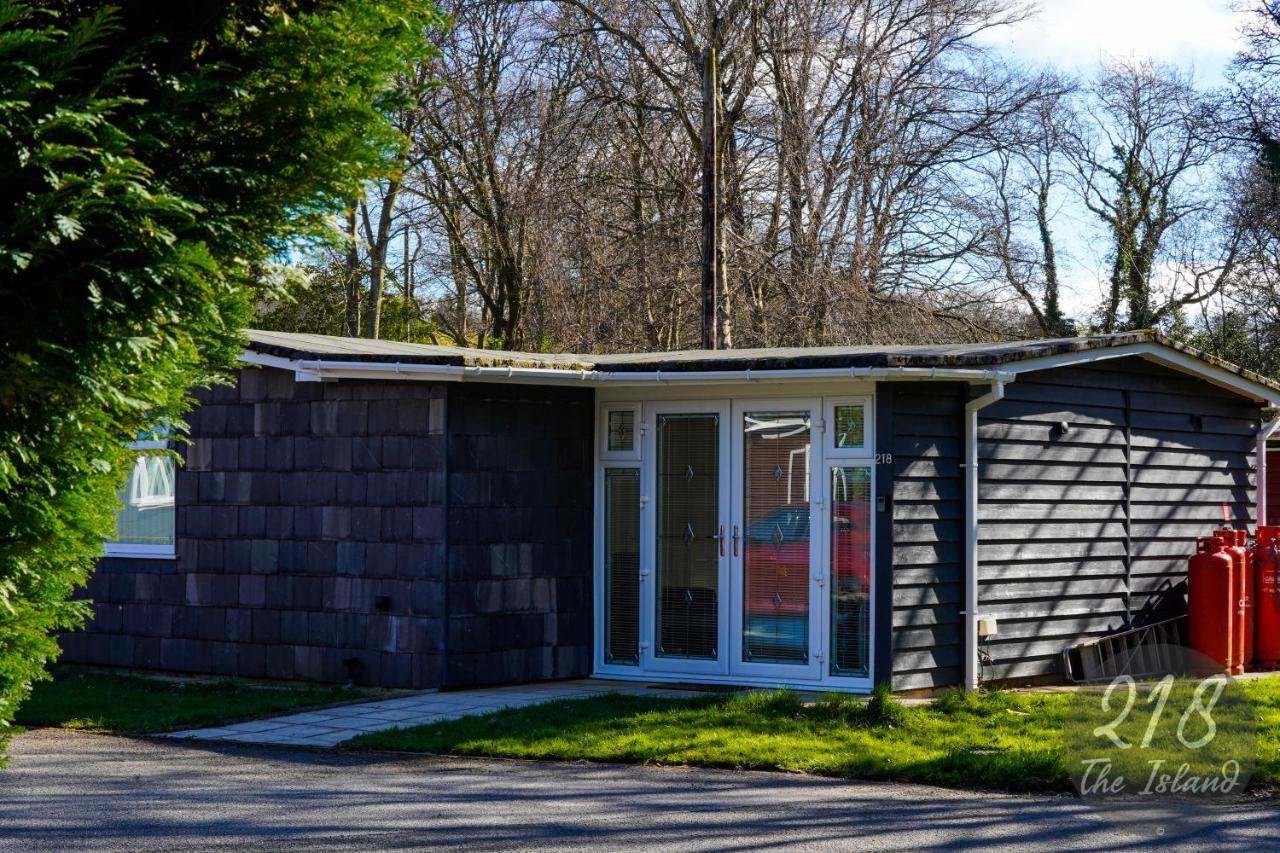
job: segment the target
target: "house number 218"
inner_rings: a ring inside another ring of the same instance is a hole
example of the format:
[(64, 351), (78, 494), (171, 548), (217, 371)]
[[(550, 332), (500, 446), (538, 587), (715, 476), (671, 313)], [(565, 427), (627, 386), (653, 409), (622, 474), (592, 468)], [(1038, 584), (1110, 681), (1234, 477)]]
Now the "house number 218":
[(893, 453), (875, 453), (875, 462), (879, 465), (889, 465), (893, 464)]

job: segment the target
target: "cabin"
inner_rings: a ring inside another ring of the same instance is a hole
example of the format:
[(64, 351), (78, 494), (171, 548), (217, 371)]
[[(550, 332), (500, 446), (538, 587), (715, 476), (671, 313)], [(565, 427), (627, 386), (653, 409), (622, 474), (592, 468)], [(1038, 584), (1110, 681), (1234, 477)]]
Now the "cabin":
[[(429, 689), (576, 677), (866, 691), (881, 681), (905, 691), (1061, 678), (1064, 648), (1184, 611), (1186, 563), (1196, 538), (1221, 525), (1250, 526), (1266, 515), (1265, 441), (1275, 429), (1280, 385), (1150, 332), (1023, 342), (580, 355), (505, 352), (251, 330), (236, 384), (200, 392), (180, 462), (142, 451), (123, 497), (117, 540), (109, 544), (88, 589), (94, 614), (86, 629), (64, 636), (64, 660), (134, 668)], [(154, 435), (137, 443), (141, 451), (166, 445)]]

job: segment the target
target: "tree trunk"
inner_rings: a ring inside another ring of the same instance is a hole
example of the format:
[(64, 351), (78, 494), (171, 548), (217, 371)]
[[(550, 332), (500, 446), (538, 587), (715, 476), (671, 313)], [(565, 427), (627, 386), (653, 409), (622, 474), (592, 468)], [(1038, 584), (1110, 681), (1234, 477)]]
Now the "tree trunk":
[(718, 194), (717, 85), (716, 52), (713, 29), (712, 41), (703, 52), (702, 60), (703, 72), (702, 90), (703, 100), (702, 165), (702, 326), (701, 345), (703, 349), (718, 350), (718, 330), (721, 322), (718, 315), (719, 293), (719, 279), (723, 261), (720, 244), (720, 228), (718, 212)]
[(344, 320), (343, 335), (350, 337), (360, 337), (360, 312), (361, 278), (359, 272), (359, 246), (357, 232), (357, 219), (356, 202), (352, 201), (346, 211), (347, 248), (344, 269), (345, 281)]
[(1041, 321), (1043, 331), (1049, 336), (1065, 336), (1072, 333), (1062, 313), (1060, 301), (1060, 289), (1055, 248), (1049, 220), (1050, 215), (1049, 198), (1050, 182), (1046, 179), (1041, 185), (1037, 194), (1036, 215), (1037, 228), (1041, 244), (1044, 269), (1044, 308)]
[(391, 237), (393, 215), (400, 187), (399, 180), (390, 180), (381, 200), (376, 234), (374, 233), (365, 207), (365, 225), (366, 239), (369, 244), (370, 284), (368, 295), (364, 308), (363, 336), (372, 339), (378, 339), (380, 335), (381, 305), (385, 289), (386, 259)]
[(416, 312), (413, 289), (412, 269), (410, 251), (410, 232), (409, 227), (406, 223), (403, 233), (403, 286), (407, 309), (406, 320), (406, 340), (412, 341), (414, 316)]

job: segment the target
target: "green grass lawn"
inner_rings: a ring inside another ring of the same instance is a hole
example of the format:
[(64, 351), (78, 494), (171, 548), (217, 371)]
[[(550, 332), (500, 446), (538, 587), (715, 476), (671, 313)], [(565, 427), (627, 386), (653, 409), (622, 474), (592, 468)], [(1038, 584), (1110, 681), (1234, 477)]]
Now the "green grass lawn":
[(27, 727), (58, 727), (81, 730), (126, 733), (149, 733), (219, 725), (312, 706), (340, 703), (374, 695), (373, 691), (333, 686), (258, 686), (231, 680), (200, 680), (186, 681), (126, 675), (103, 671), (69, 667), (56, 669), (54, 680), (37, 684), (30, 699), (19, 708), (15, 724)]
[[(362, 735), (347, 743), (352, 746), (461, 755), (635, 763), (674, 764), (795, 771), (835, 776), (911, 781), (1023, 791), (1070, 790), (1061, 747), (1061, 731), (1070, 695), (996, 692), (949, 693), (928, 705), (907, 707), (881, 695), (869, 701), (835, 695), (807, 707), (791, 692), (778, 691), (674, 699), (612, 695), (582, 700), (568, 700), (423, 726)], [(1242, 683), (1253, 704), (1258, 724), (1259, 754), (1254, 784), (1280, 784), (1280, 677)]]

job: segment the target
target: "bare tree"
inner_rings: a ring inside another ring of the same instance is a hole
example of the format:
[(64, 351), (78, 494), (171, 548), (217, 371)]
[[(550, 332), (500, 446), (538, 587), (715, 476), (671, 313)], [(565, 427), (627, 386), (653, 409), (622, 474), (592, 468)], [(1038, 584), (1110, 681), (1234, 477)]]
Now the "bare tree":
[(577, 79), (579, 58), (573, 46), (541, 37), (539, 19), (548, 7), (514, 0), (485, 0), (458, 10), (457, 25), (443, 37), (442, 58), (430, 71), (439, 82), (423, 114), (427, 117), (413, 138), (422, 154), (421, 165), (405, 188), (429, 204), (448, 254), (444, 266), (455, 292), (452, 308), (438, 314), (440, 322), (464, 345), (468, 343), (468, 295), (478, 296), (481, 320), (477, 341), (515, 349), (525, 342), (527, 305), (541, 287), (549, 257), (544, 240), (554, 235), (555, 197), (564, 165), (572, 162), (576, 116), (569, 99)]
[(1064, 315), (1061, 296), (1060, 254), (1055, 241), (1054, 223), (1061, 206), (1067, 202), (1062, 174), (1069, 169), (1066, 144), (1073, 119), (1074, 84), (1054, 75), (1042, 75), (1032, 83), (1039, 93), (1023, 110), (994, 129), (991, 155), (978, 161), (973, 168), (979, 176), (973, 199), (974, 214), (987, 223), (987, 243), (974, 256), (987, 259), (991, 277), (1004, 282), (1030, 314), (1036, 334), (1052, 337), (1074, 334), (1074, 325)]
[(1188, 75), (1173, 68), (1145, 62), (1122, 62), (1106, 66), (1091, 87), (1085, 109), (1086, 120), (1072, 142), (1082, 201), (1108, 229), (1111, 268), (1106, 300), (1099, 313), (1102, 331), (1153, 327), (1188, 305), (1197, 304), (1216, 294), (1232, 274), (1239, 247), (1238, 229), (1222, 228), (1222, 197), (1212, 177), (1231, 149), (1221, 102), (1197, 91)]
[(702, 88), (709, 46), (717, 50), (715, 159), (723, 249), (718, 258), (718, 336), (726, 345), (757, 346), (956, 340), (1072, 333), (1063, 294), (1079, 249), (1060, 241), (1062, 206), (1088, 214), (1112, 251), (1097, 325), (1107, 330), (1173, 322), (1214, 294), (1244, 293), (1263, 264), (1258, 215), (1230, 203), (1241, 133), (1226, 134), (1222, 104), (1167, 68), (1116, 64), (1079, 91), (1059, 78), (1015, 68), (985, 46), (987, 32), (1020, 20), (1028, 11), (1019, 0), (633, 0), (453, 0), (454, 27), (436, 35), (443, 53), (413, 78), (436, 81), (404, 120), (410, 143), (402, 173), (371, 189), (346, 222), (351, 251), (326, 261), (346, 271), (342, 324), (349, 334), (416, 334), (466, 345), (580, 350), (672, 349), (698, 345), (702, 302), (704, 96)]
[[(710, 215), (710, 220), (704, 220), (703, 249), (716, 255), (714, 277), (718, 285), (717, 338), (724, 347), (734, 346), (733, 310), (734, 288), (730, 285), (725, 252), (716, 250), (723, 231), (742, 225), (738, 207), (740, 171), (735, 168), (738, 128), (756, 86), (757, 58), (753, 35), (774, 4), (769, 0), (561, 0), (579, 13), (575, 26), (599, 48), (628, 54), (652, 81), (644, 103), (655, 107), (652, 96), (678, 124), (690, 149), (703, 159), (702, 174), (714, 164), (716, 186), (698, 209), (700, 217)], [(617, 102), (640, 103), (623, 90), (612, 93)], [(704, 146), (703, 135), (715, 127), (715, 145)], [(714, 198), (717, 210), (705, 210)], [(709, 109), (708, 98), (714, 98), (714, 109)]]
[(1246, 9), (1247, 16), (1242, 31), (1244, 46), (1233, 60), (1229, 73), (1235, 88), (1235, 98), (1243, 117), (1241, 128), (1247, 139), (1260, 147), (1270, 170), (1280, 176), (1280, 3), (1275, 0), (1251, 0)]
[(368, 338), (380, 338), (383, 301), (388, 269), (388, 255), (393, 238), (399, 229), (396, 221), (406, 174), (416, 169), (426, 155), (412, 141), (428, 115), (427, 104), (430, 99), (429, 68), (423, 65), (402, 79), (402, 88), (413, 97), (411, 103), (399, 111), (396, 117), (396, 125), (405, 138), (406, 145), (399, 168), (391, 175), (375, 184), (358, 206), (360, 225), (366, 250), (369, 284), (367, 292), (363, 297), (363, 311), (361, 333)]
[(752, 243), (764, 249), (758, 261), (770, 269), (792, 317), (802, 317), (804, 326), (778, 329), (782, 341), (801, 343), (876, 339), (885, 335), (877, 320), (893, 316), (890, 306), (910, 303), (920, 315), (944, 319), (967, 285), (977, 284), (962, 255), (977, 243), (982, 229), (965, 206), (957, 172), (991, 150), (991, 132), (1035, 95), (1002, 67), (991, 62), (976, 41), (984, 31), (1016, 21), (1026, 12), (1018, 6), (999, 2), (917, 2), (913, 0), (861, 0), (857, 2), (791, 1), (761, 34), (772, 46), (766, 54), (773, 98), (760, 139), (776, 138), (775, 165), (762, 171), (773, 180), (772, 199), (761, 198), (761, 227)]

